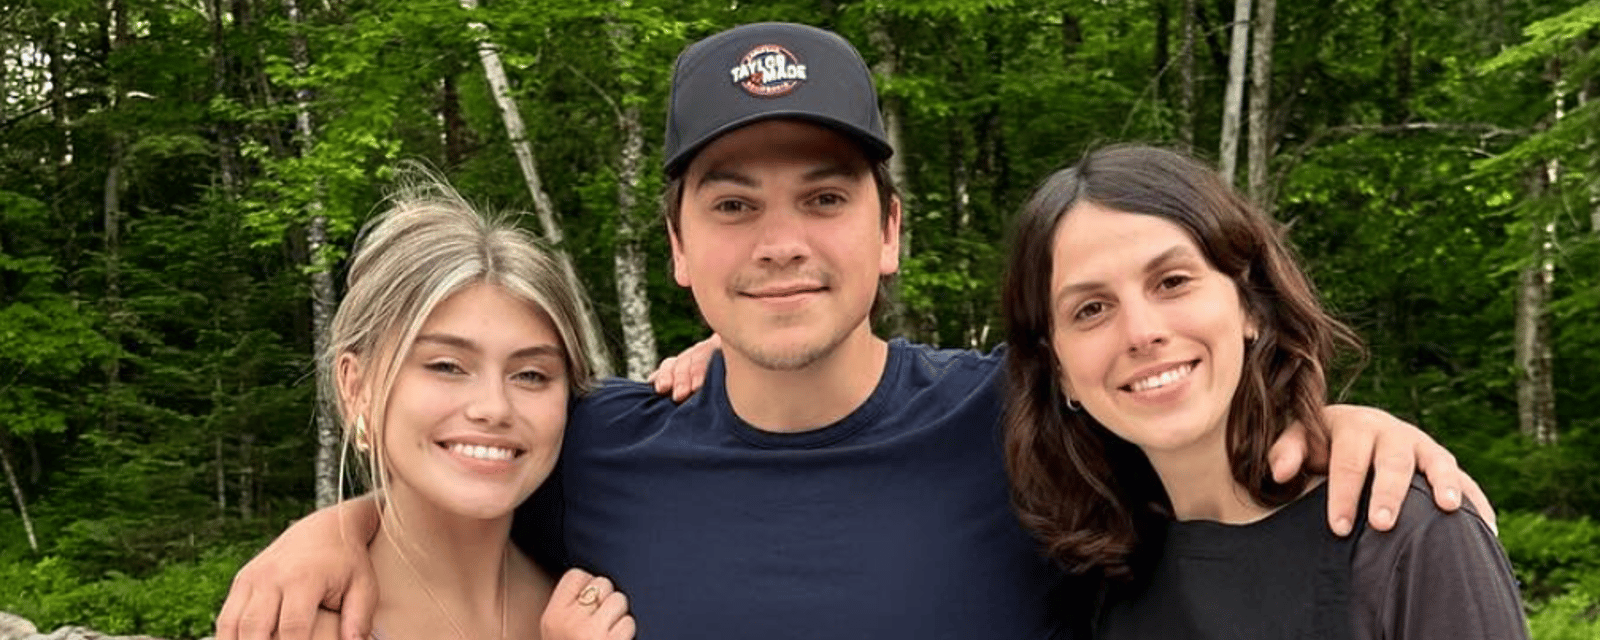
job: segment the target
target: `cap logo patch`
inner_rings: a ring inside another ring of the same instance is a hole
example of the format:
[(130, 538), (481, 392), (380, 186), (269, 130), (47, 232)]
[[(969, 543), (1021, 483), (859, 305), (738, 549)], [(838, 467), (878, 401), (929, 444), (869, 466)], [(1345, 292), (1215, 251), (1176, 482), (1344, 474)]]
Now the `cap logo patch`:
[(754, 97), (775, 97), (789, 93), (807, 78), (807, 67), (791, 52), (781, 46), (768, 44), (755, 47), (744, 56), (740, 63), (729, 70), (732, 81)]

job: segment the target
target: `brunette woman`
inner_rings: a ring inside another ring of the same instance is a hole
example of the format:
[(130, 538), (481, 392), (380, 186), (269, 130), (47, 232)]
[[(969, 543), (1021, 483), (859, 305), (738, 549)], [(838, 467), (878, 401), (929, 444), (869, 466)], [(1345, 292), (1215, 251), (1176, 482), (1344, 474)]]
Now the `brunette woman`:
[(1099, 576), (1104, 586), (1092, 621), (1095, 638), (1214, 638), (1499, 639), (1527, 637), (1511, 569), (1490, 528), (1471, 508), (1452, 514), (1435, 509), (1426, 482), (1416, 480), (1393, 530), (1336, 537), (1322, 524), (1327, 500), (1322, 478), (1303, 472), (1282, 485), (1272, 480), (1267, 447), (1294, 421), (1321, 431), (1327, 372), (1338, 346), (1360, 350), (1356, 336), (1329, 315), (1271, 219), (1235, 194), (1211, 168), (1175, 152), (1126, 145), (1096, 151), (1044, 181), (1022, 212), (1003, 293), (1010, 355), (1006, 450), (1016, 508), (1053, 557), (1072, 570)]

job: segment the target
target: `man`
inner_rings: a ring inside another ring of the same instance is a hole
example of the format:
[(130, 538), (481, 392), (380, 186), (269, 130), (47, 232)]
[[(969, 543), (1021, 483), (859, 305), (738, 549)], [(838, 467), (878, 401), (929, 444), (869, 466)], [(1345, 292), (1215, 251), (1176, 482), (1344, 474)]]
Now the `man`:
[[(890, 156), (869, 72), (858, 53), (838, 35), (797, 24), (755, 24), (728, 30), (688, 47), (676, 62), (666, 141), (667, 213), (675, 280), (688, 289), (723, 345), (698, 394), (679, 406), (640, 383), (608, 383), (575, 406), (559, 472), (520, 514), (519, 542), (611, 579), (627, 595), (643, 638), (1043, 638), (1065, 636), (1080, 617), (1072, 581), (1043, 559), (1010, 510), (998, 434), (1002, 354), (946, 351), (875, 337), (868, 322), (880, 279), (898, 271), (900, 204), (883, 163)], [(371, 607), (370, 569), (352, 561), (372, 533), (370, 500), (307, 517), (241, 572), (219, 621), (219, 640), (264, 638), (275, 626), (287, 640), (299, 640), (317, 601), (344, 608), (343, 638), (363, 637)], [(1374, 497), (1373, 524), (1387, 529), (1418, 458), (1440, 489), (1441, 505), (1453, 509), (1463, 487), (1476, 490), (1442, 449), (1406, 426), (1362, 409), (1329, 409), (1335, 427), (1332, 519), (1346, 531), (1377, 442), (1380, 478)], [(1302, 439), (1283, 448), (1283, 467), (1297, 468)], [(340, 544), (341, 525), (356, 533)]]

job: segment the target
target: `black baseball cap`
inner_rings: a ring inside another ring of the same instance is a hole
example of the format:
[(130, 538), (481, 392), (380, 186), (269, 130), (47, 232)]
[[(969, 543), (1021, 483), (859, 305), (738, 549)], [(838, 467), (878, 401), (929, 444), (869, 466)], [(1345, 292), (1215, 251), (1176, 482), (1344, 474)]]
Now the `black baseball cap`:
[(664, 170), (670, 176), (681, 174), (695, 154), (718, 136), (752, 123), (775, 118), (803, 119), (828, 126), (856, 139), (871, 159), (878, 162), (893, 155), (884, 130), (871, 73), (857, 50), (839, 35), (814, 27), (788, 23), (755, 23), (732, 28), (690, 45), (679, 55), (674, 68), (664, 151)]

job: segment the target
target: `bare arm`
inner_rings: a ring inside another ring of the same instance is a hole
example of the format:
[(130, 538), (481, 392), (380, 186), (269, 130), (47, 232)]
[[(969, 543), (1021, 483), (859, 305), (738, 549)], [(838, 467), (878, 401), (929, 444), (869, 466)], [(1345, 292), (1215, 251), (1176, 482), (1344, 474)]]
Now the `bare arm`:
[(377, 501), (366, 497), (323, 508), (295, 523), (237, 573), (217, 620), (217, 640), (310, 640), (320, 607), (341, 611), (339, 633), (346, 640), (364, 640), (369, 634), (378, 592), (367, 548), (379, 525)]
[(1477, 507), (1485, 522), (1494, 527), (1495, 519), (1490, 502), (1475, 481), (1457, 466), (1454, 456), (1420, 429), (1380, 410), (1362, 406), (1334, 405), (1324, 408), (1324, 418), (1329, 426), (1331, 443), (1313, 447), (1303, 426), (1293, 426), (1275, 443), (1270, 454), (1274, 476), (1281, 481), (1294, 475), (1304, 465), (1328, 472), (1329, 509), (1328, 522), (1334, 533), (1343, 537), (1351, 531), (1368, 471), (1376, 470), (1367, 518), (1371, 527), (1386, 532), (1394, 526), (1414, 473), (1420, 469), (1432, 487), (1436, 505), (1447, 512), (1460, 508), (1463, 494)]

